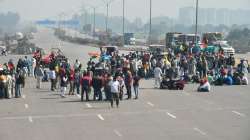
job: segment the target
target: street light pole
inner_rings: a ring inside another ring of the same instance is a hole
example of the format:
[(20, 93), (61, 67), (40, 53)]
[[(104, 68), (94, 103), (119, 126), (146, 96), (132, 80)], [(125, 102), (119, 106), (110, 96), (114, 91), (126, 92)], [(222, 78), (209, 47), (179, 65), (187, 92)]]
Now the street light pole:
[(150, 0), (150, 19), (149, 32), (149, 45), (151, 45), (151, 41), (152, 27), (152, 0)]
[(107, 7), (106, 11), (107, 9), (106, 13), (107, 11), (106, 16), (106, 33), (108, 33), (108, 22), (109, 12), (108, 14), (109, 10), (109, 3), (106, 3), (106, 9)]
[(197, 35), (198, 33), (198, 12), (199, 4), (199, 0), (196, 0), (196, 18), (195, 31), (195, 45), (197, 45), (198, 41)]
[(124, 39), (125, 29), (125, 0), (123, 0), (123, 20), (122, 27), (123, 25), (122, 30), (122, 35), (123, 33), (122, 37), (123, 35), (122, 39), (123, 43), (123, 48), (125, 44), (125, 37)]
[(93, 7), (94, 12), (93, 15), (94, 13), (93, 17), (94, 15), (93, 22), (93, 37), (95, 37), (95, 33), (96, 25), (96, 7)]

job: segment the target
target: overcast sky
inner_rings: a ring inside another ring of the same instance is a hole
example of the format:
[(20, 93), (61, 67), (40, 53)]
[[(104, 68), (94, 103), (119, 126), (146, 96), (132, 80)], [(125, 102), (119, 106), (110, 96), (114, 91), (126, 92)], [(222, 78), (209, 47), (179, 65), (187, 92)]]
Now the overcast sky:
[[(74, 12), (78, 12), (83, 4), (87, 6), (91, 5), (94, 6), (98, 5), (103, 5), (103, 0), (0, 0), (0, 11), (3, 12), (10, 11), (14, 11), (20, 13), (22, 20), (34, 20), (42, 18), (54, 17), (60, 13), (65, 12), (71, 14)], [(177, 17), (178, 13), (178, 8), (186, 6), (195, 6), (195, 0), (153, 0), (153, 16), (166, 16)], [(148, 19), (149, 11), (149, 0), (125, 0), (126, 6), (126, 17), (131, 20), (137, 17), (141, 17), (145, 20)], [(200, 7), (209, 8), (219, 8), (240, 9), (250, 9), (250, 0), (199, 0), (200, 4)], [(110, 11), (110, 16), (118, 16), (122, 15), (122, 0), (116, 0), (111, 4)], [(97, 11), (99, 13), (104, 13), (105, 11), (104, 6), (100, 6)]]

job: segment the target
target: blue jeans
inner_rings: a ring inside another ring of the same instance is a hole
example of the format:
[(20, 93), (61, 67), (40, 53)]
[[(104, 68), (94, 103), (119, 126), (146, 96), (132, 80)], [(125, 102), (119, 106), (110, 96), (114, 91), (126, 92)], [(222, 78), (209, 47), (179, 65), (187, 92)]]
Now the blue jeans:
[(16, 99), (17, 97), (21, 97), (21, 85), (20, 84), (16, 84), (15, 87), (15, 95)]
[(134, 88), (135, 98), (138, 98), (139, 90), (139, 86), (138, 85), (134, 85), (133, 88)]
[(81, 97), (81, 101), (83, 101), (84, 92), (86, 95), (86, 101), (89, 101), (89, 91), (90, 91), (89, 87), (82, 87)]
[(80, 94), (80, 83), (74, 83), (74, 92), (76, 88), (77, 94)]

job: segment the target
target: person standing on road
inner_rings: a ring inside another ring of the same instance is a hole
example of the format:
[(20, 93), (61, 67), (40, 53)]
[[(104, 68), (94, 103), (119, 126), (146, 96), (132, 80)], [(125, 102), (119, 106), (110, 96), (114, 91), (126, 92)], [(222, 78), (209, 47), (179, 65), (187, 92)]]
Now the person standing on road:
[(119, 91), (120, 91), (119, 87), (120, 89), (119, 84), (120, 86), (119, 82), (118, 82), (116, 77), (115, 77), (112, 79), (114, 80), (109, 83), (111, 88), (111, 96), (110, 103), (111, 101), (111, 106), (113, 109), (113, 105), (114, 99), (116, 102), (117, 109), (119, 106)]
[(80, 86), (81, 74), (79, 69), (78, 68), (75, 72), (74, 77), (74, 83), (73, 94), (76, 88), (77, 93), (76, 91), (77, 95), (80, 95)]
[(91, 89), (91, 87), (92, 79), (89, 72), (86, 73), (85, 72), (81, 80), (82, 91), (81, 92), (81, 101), (83, 101), (84, 92), (86, 95), (86, 101), (89, 101), (89, 93)]
[(37, 65), (34, 72), (35, 72), (35, 77), (37, 80), (36, 88), (40, 89), (41, 87), (41, 81), (44, 75), (43, 70), (41, 66), (42, 65)]
[(51, 91), (55, 91), (56, 87), (56, 73), (54, 69), (51, 69), (49, 73), (49, 77), (51, 81)]
[(117, 79), (120, 85), (118, 86), (120, 86), (119, 97), (120, 100), (123, 100), (123, 96), (124, 92), (123, 90), (125, 85), (124, 80), (125, 79), (121, 76), (117, 76), (119, 77)]
[[(36, 62), (37, 63), (35, 58), (31, 58), (32, 65), (31, 68), (31, 75), (33, 78), (35, 70), (36, 66)], [(39, 63), (39, 65), (40, 65), (40, 64)]]
[(61, 97), (65, 98), (65, 94), (67, 89), (67, 85), (68, 79), (65, 73), (60, 79), (61, 79), (61, 84), (60, 82), (61, 90)]
[(127, 92), (128, 98), (126, 99), (131, 99), (132, 93), (131, 94), (132, 82), (132, 78), (133, 78), (131, 73), (127, 68), (125, 75), (125, 84)]
[(135, 76), (134, 74), (133, 81), (133, 86), (135, 95), (135, 99), (138, 99), (139, 91), (139, 87), (140, 77), (136, 74)]
[(22, 79), (20, 70), (19, 67), (16, 71), (15, 76), (15, 98), (20, 98), (21, 96), (21, 89)]
[(78, 70), (81, 64), (77, 58), (74, 65), (74, 70)]
[(110, 101), (111, 99), (110, 98), (111, 94), (110, 91), (111, 93), (110, 81), (111, 83), (113, 79), (111, 75), (111, 74), (106, 73), (104, 77), (104, 87), (105, 97), (106, 97), (105, 101)]
[(155, 86), (155, 88), (159, 88), (161, 83), (162, 75), (162, 71), (160, 67), (159, 66), (158, 64), (154, 70)]
[(69, 85), (70, 83), (69, 95), (74, 95), (74, 83), (75, 79), (74, 81), (75, 75), (75, 71), (72, 67), (70, 70), (69, 77)]
[(233, 55), (234, 54), (230, 54), (229, 59), (228, 57), (226, 61), (228, 72), (230, 75), (233, 75), (233, 69), (235, 65), (235, 59)]
[(99, 75), (94, 76), (92, 83), (93, 88), (94, 90), (94, 94), (93, 99), (95, 102), (96, 98), (97, 96), (98, 98), (98, 100), (101, 101), (102, 99), (102, 91), (101, 90), (103, 85), (102, 81), (101, 74), (97, 74)]

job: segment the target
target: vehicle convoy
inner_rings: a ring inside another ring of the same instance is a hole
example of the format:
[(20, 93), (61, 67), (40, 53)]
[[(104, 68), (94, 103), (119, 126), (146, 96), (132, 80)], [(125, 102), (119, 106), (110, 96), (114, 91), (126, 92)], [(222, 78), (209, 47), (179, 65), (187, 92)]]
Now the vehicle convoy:
[[(219, 51), (224, 53), (226, 55), (235, 54), (235, 49), (231, 46), (229, 45), (227, 41), (223, 40), (223, 34), (218, 32), (213, 32), (215, 33), (210, 32), (208, 33), (204, 33), (202, 36), (202, 42), (200, 36), (196, 36), (193, 34), (185, 34), (174, 32), (172, 33), (167, 33), (166, 36), (166, 46), (167, 48), (171, 48), (176, 50), (180, 50), (180, 48), (184, 45), (188, 45), (186, 46), (192, 47), (192, 52), (195, 53), (202, 51), (212, 53), (218, 53)], [(197, 45), (196, 43), (197, 40)]]

